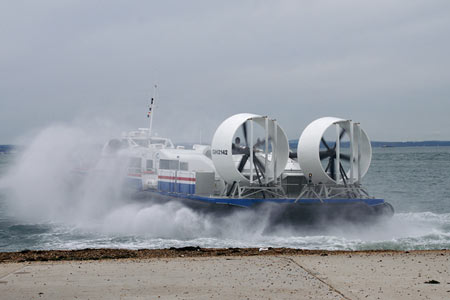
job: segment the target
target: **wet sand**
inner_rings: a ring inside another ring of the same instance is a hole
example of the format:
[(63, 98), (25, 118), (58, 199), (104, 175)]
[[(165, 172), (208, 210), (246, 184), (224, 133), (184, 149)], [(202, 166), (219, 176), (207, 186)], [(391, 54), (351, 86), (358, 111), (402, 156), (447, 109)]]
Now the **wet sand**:
[(450, 250), (416, 251), (316, 251), (289, 249), (208, 249), (188, 247), (177, 249), (149, 250), (92, 249), (68, 251), (26, 251), (10, 253), (0, 253), (0, 299), (189, 299), (450, 299)]

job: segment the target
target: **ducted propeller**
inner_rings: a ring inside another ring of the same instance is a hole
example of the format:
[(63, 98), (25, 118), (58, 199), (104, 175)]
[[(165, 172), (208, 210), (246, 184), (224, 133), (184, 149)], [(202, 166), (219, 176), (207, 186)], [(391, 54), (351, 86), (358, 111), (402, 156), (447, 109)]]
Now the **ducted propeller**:
[(223, 180), (231, 186), (238, 183), (240, 186), (257, 185), (269, 185), (279, 177), (283, 171), (288, 159), (288, 143), (287, 136), (277, 122), (267, 117), (251, 114), (237, 114), (227, 119), (219, 126), (214, 135), (211, 150), (213, 163), (217, 171)]
[[(331, 117), (324, 117), (314, 121), (307, 126), (300, 137), (297, 149), (298, 161), (303, 173), (308, 175), (312, 183), (321, 184), (340, 184), (355, 183), (359, 182), (366, 173), (370, 164), (372, 152), (369, 138), (359, 124), (349, 120)], [(332, 139), (324, 137), (328, 133), (334, 134)]]

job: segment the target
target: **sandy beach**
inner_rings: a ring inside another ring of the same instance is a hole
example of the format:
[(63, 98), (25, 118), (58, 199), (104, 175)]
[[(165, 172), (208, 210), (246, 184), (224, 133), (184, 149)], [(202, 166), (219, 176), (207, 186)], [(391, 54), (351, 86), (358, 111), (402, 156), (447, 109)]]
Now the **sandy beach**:
[(189, 247), (177, 249), (151, 250), (90, 249), (71, 251), (27, 251), (7, 253), (0, 253), (0, 299), (6, 299), (446, 299), (450, 298), (450, 250), (416, 251), (319, 251), (287, 249), (206, 249)]

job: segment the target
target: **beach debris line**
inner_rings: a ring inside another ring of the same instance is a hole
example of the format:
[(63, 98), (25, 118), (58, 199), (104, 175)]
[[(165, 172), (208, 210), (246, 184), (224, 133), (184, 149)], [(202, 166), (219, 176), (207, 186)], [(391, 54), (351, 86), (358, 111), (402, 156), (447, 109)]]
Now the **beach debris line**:
[[(267, 247), (269, 250), (261, 251), (257, 248), (205, 248), (188, 246), (188, 247), (160, 249), (140, 249), (136, 250), (126, 249), (94, 249), (90, 248), (74, 250), (30, 250), (15, 252), (0, 252), (0, 263), (15, 262), (46, 261), (70, 261), (118, 259), (141, 259), (164, 258), (170, 258), (179, 257), (181, 253), (186, 257), (204, 257), (227, 256), (281, 255), (316, 255), (320, 256), (349, 255), (353, 255), (362, 254), (366, 255), (375, 254), (400, 255), (404, 253), (403, 251), (387, 250), (373, 250), (353, 251), (337, 250), (333, 251), (323, 250), (315, 250), (284, 248), (277, 248)], [(434, 253), (446, 256), (450, 254), (450, 250), (415, 250), (410, 253)]]

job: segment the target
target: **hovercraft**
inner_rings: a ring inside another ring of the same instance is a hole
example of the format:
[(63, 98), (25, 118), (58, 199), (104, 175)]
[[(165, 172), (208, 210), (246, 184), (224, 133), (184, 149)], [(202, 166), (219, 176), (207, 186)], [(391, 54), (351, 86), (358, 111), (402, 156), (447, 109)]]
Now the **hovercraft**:
[(125, 153), (129, 161), (126, 178), (129, 187), (135, 190), (143, 200), (162, 202), (178, 200), (185, 205), (201, 212), (223, 215), (242, 209), (270, 211), (269, 216), (271, 223), (283, 223), (302, 224), (342, 219), (347, 221), (364, 222), (371, 221), (383, 216), (393, 216), (394, 208), (383, 199), (371, 197), (360, 182), (369, 169), (372, 156), (371, 144), (368, 136), (359, 123), (351, 120), (333, 117), (326, 117), (315, 120), (304, 129), (298, 140), (296, 151), (291, 150), (286, 133), (275, 119), (251, 113), (240, 113), (232, 116), (223, 121), (216, 130), (211, 145), (194, 145), (189, 149), (182, 146), (175, 147), (170, 139), (152, 136), (150, 128), (142, 128), (124, 135), (121, 139), (111, 141), (105, 145), (104, 151), (109, 156), (118, 152)]

